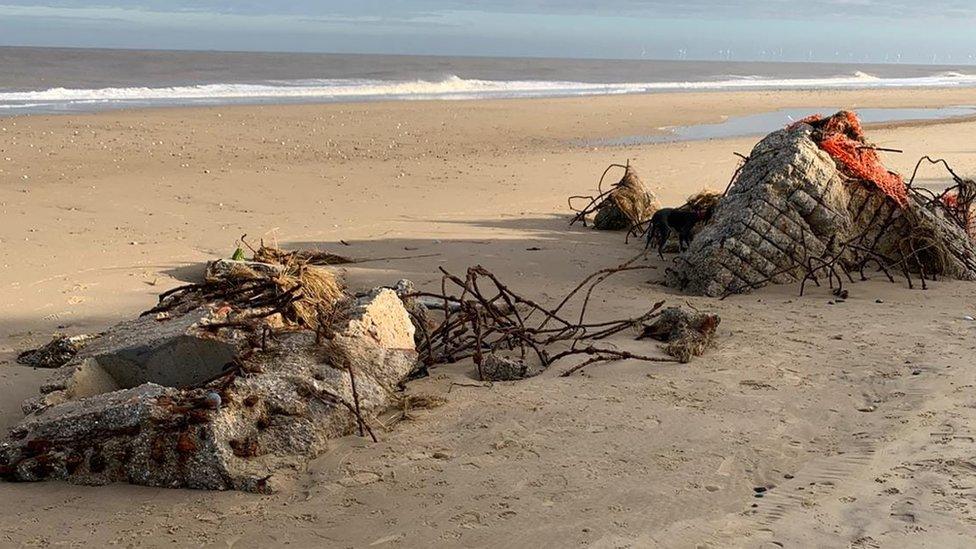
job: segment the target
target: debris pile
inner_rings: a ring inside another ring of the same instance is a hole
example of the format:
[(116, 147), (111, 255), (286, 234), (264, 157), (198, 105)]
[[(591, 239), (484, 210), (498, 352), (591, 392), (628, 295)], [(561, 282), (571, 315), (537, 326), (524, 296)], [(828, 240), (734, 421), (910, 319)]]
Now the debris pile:
[[(667, 284), (690, 293), (719, 296), (741, 293), (769, 284), (801, 283), (826, 281), (837, 292), (846, 280), (854, 282), (854, 273), (866, 280), (866, 270), (876, 269), (893, 281), (895, 275), (905, 276), (911, 286), (914, 277), (922, 283), (937, 276), (976, 280), (976, 248), (952, 210), (939, 197), (931, 198), (904, 183), (906, 202), (902, 202), (898, 176), (882, 177), (876, 171), (877, 152), (865, 141), (854, 116), (844, 112), (825, 120), (799, 123), (769, 135), (754, 148), (725, 197), (721, 200), (710, 223), (667, 271)], [(828, 151), (850, 150), (851, 142), (857, 143), (855, 157), (835, 159)]]
[(682, 207), (683, 208), (699, 212), (714, 211), (721, 199), (724, 193), (705, 189), (690, 196)]
[(949, 217), (967, 233), (971, 240), (976, 241), (976, 181), (960, 177), (949, 165), (944, 159), (933, 159), (926, 155), (918, 161), (909, 184), (913, 183), (923, 163), (942, 165), (951, 176), (954, 184), (939, 194), (933, 192), (923, 188), (912, 188), (915, 192), (932, 202), (943, 205)]
[(489, 354), (483, 357), (480, 367), (481, 372), (481, 376), (484, 381), (514, 381), (525, 379), (528, 374), (528, 366), (522, 358), (507, 358), (493, 354)]
[[(587, 308), (594, 291), (601, 282), (618, 273), (648, 269), (652, 267), (637, 264), (642, 254), (619, 266), (598, 271), (586, 278), (554, 307), (547, 307), (512, 290), (488, 270), (480, 266), (469, 268), (463, 279), (443, 269), (441, 293), (417, 292), (407, 297), (426, 300), (443, 311), (444, 317), (432, 330), (424, 330), (418, 348), (421, 360), (428, 366), (451, 363), (470, 358), (474, 361), (480, 381), (509, 381), (536, 375), (558, 362), (569, 357), (584, 357), (583, 361), (561, 373), (565, 377), (592, 364), (628, 359), (650, 362), (678, 362), (675, 358), (662, 357), (630, 352), (602, 342), (608, 338), (627, 331), (638, 332), (659, 317), (663, 302), (658, 303), (639, 317), (595, 322), (587, 320)], [(574, 313), (568, 312), (574, 299), (579, 311)]]
[(662, 313), (652, 324), (646, 325), (638, 339), (650, 338), (666, 343), (664, 349), (666, 353), (676, 358), (683, 363), (688, 363), (695, 357), (702, 356), (714, 343), (716, 331), (721, 321), (720, 317), (715, 314), (690, 311), (676, 307), (666, 308)]
[(0, 446), (0, 478), (22, 481), (59, 479), (85, 484), (128, 482), (150, 486), (273, 491), (276, 471), (299, 467), (328, 448), (332, 439), (356, 432), (372, 437), (376, 414), (397, 402), (397, 389), (417, 367), (414, 324), (395, 291), (381, 288), (357, 298), (345, 296), (337, 276), (297, 255), (272, 263), (248, 262), (210, 264), (207, 281), (163, 293), (159, 305), (139, 318), (116, 325), (83, 348), (42, 387), (42, 395), (25, 403), (26, 417)]
[(23, 352), (19, 354), (16, 360), (20, 364), (37, 368), (43, 368), (52, 369), (61, 367), (70, 361), (83, 347), (98, 336), (90, 335), (68, 336), (62, 335), (57, 335), (50, 342), (40, 348)]
[[(607, 168), (599, 182), (597, 196), (574, 196), (569, 198), (569, 206), (576, 213), (570, 225), (581, 222), (586, 226), (588, 217), (595, 214), (593, 221), (594, 229), (611, 231), (630, 230), (647, 222), (660, 207), (659, 201), (646, 187), (637, 174), (635, 169), (629, 164), (625, 165), (613, 164)], [(622, 178), (609, 189), (604, 192), (602, 185), (608, 173), (615, 168), (625, 169)], [(588, 200), (587, 205), (580, 210), (573, 206), (573, 200)]]

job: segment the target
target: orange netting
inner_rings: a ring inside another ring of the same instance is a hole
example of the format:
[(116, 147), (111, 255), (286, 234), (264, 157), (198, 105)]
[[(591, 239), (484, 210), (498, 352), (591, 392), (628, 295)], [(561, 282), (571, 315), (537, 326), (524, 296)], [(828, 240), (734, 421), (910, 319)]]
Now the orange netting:
[(856, 114), (850, 111), (842, 111), (826, 119), (819, 115), (813, 115), (803, 119), (792, 125), (809, 124), (820, 130), (818, 145), (845, 168), (850, 176), (872, 183), (901, 206), (908, 206), (908, 190), (902, 177), (887, 170), (874, 149), (866, 144), (863, 128)]

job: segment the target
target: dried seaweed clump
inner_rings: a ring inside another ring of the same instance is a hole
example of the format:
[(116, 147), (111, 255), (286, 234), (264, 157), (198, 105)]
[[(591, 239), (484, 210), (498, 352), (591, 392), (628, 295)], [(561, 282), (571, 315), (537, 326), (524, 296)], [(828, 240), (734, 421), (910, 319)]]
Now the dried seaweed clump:
[(220, 303), (227, 311), (227, 325), (241, 325), (277, 319), (271, 324), (295, 325), (314, 330), (328, 327), (339, 313), (347, 299), (344, 283), (338, 273), (329, 267), (311, 263), (313, 256), (303, 252), (289, 252), (262, 246), (255, 254), (255, 261), (220, 260), (209, 263), (205, 282), (180, 287), (161, 294), (159, 305), (143, 314), (166, 315), (185, 311), (204, 303)]
[(331, 317), (335, 312), (338, 305), (345, 295), (343, 283), (334, 271), (326, 267), (305, 264), (289, 270), (273, 279), (282, 290), (286, 292), (298, 290), (300, 294), (296, 300), (291, 304), (291, 309), (295, 317), (305, 326), (315, 328), (320, 324), (323, 317)]
[(528, 366), (524, 360), (517, 358), (513, 358), (505, 357), (494, 354), (488, 354), (483, 357), (481, 365), (481, 371), (482, 379), (488, 381), (515, 381), (525, 379), (528, 375)]
[[(598, 196), (574, 196), (569, 199), (570, 206), (576, 213), (571, 223), (582, 222), (585, 227), (588, 216), (595, 214), (594, 227), (600, 230), (628, 230), (649, 220), (660, 207), (658, 199), (647, 189), (634, 168), (629, 165), (612, 164), (604, 173), (598, 185)], [(604, 192), (602, 185), (607, 173), (614, 168), (624, 168), (625, 172), (622, 178), (609, 189)], [(587, 206), (577, 210), (572, 204), (574, 199), (583, 199), (588, 200)]]
[(690, 196), (687, 200), (685, 207), (693, 211), (702, 212), (714, 211), (723, 196), (723, 193), (707, 189)]
[(652, 217), (659, 207), (657, 200), (653, 195), (649, 193), (634, 169), (628, 166), (622, 179), (614, 185), (609, 195), (601, 205), (594, 220), (594, 227), (599, 230), (624, 230), (640, 224)]
[(290, 251), (271, 246), (261, 245), (254, 253), (253, 261), (263, 263), (282, 265), (316, 265), (321, 266), (355, 264), (358, 260), (320, 250), (298, 250)]

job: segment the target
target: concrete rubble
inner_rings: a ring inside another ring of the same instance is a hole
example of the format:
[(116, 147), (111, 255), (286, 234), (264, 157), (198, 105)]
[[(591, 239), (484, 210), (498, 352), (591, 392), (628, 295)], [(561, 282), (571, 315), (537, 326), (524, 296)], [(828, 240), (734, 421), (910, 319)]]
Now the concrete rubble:
[[(712, 221), (694, 240), (689, 249), (678, 257), (666, 276), (667, 285), (692, 294), (715, 296), (746, 292), (764, 285), (795, 283), (804, 278), (804, 265), (809, 259), (836, 252), (843, 255), (844, 266), (856, 272), (867, 255), (854, 249), (869, 250), (889, 258), (894, 265), (906, 257), (905, 244), (923, 228), (946, 249), (928, 273), (966, 280), (976, 280), (976, 249), (964, 230), (948, 220), (938, 208), (931, 208), (914, 196), (905, 209), (869, 183), (844, 176), (830, 155), (823, 151), (811, 137), (812, 127), (800, 123), (795, 127), (770, 134), (755, 147), (730, 192), (719, 203)], [(840, 248), (845, 243), (854, 243), (853, 247)]]
[[(367, 422), (394, 402), (398, 387), (416, 367), (415, 327), (394, 290), (378, 289), (347, 303), (327, 335), (299, 327), (266, 329), (272, 322), (253, 328), (226, 322), (229, 313), (221, 303), (203, 303), (120, 323), (81, 350), (42, 389), (42, 395), (25, 403), (26, 417), (0, 445), (0, 477), (17, 482), (56, 479), (91, 485), (121, 482), (152, 486), (265, 492), (274, 489), (278, 471), (301, 468), (310, 459), (329, 449), (330, 440), (356, 432), (359, 416)], [(245, 266), (258, 273), (271, 273), (274, 269)]]

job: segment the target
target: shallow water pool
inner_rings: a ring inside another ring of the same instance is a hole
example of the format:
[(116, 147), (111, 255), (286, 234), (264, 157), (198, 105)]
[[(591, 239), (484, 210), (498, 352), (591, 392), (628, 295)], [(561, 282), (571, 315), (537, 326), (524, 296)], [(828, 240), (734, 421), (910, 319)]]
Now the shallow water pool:
[[(590, 146), (622, 146), (702, 140), (763, 135), (785, 127), (794, 122), (813, 114), (831, 115), (841, 109), (835, 108), (789, 108), (759, 114), (731, 117), (720, 123), (659, 128), (660, 133), (613, 138), (585, 142)], [(976, 116), (976, 106), (955, 106), (939, 108), (864, 108), (856, 111), (865, 124), (877, 123), (937, 120)]]

